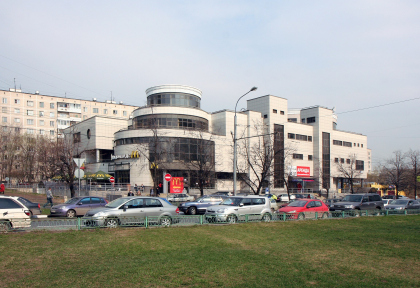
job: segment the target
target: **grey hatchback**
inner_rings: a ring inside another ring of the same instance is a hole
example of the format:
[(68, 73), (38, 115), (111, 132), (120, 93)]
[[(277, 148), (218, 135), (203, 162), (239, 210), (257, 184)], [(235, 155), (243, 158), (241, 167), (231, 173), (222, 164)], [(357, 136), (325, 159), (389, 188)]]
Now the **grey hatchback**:
[(330, 206), (330, 211), (337, 211), (358, 210), (374, 210), (379, 211), (384, 209), (384, 204), (380, 195), (373, 193), (367, 193), (365, 194), (354, 194), (346, 195), (340, 202), (332, 203)]
[(82, 216), (89, 210), (100, 207), (105, 206), (108, 202), (107, 200), (101, 197), (92, 197), (89, 196), (85, 197), (75, 197), (70, 199), (62, 204), (55, 205), (51, 208), (49, 217), (59, 216), (62, 217), (67, 217), (72, 218), (78, 216)]
[(133, 225), (144, 224), (146, 217), (151, 217), (150, 221), (156, 222), (163, 226), (167, 226), (171, 225), (173, 218), (179, 214), (179, 209), (164, 199), (155, 197), (142, 197), (133, 196), (129, 197), (125, 197), (119, 198), (109, 203), (104, 207), (90, 210), (84, 216), (90, 218), (85, 221), (91, 226), (104, 226), (113, 228), (123, 224), (128, 225)]

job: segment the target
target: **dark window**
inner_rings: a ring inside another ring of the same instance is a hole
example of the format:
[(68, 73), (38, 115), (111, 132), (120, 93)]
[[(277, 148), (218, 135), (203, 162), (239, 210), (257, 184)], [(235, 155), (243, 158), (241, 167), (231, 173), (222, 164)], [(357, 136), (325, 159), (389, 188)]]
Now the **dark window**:
[(266, 114), (265, 113), (264, 118), (267, 118), (269, 116)]
[(0, 209), (10, 209), (19, 208), (23, 208), (22, 206), (11, 199), (4, 198), (0, 198)]
[(307, 121), (308, 125), (310, 123), (315, 123), (316, 121), (315, 122), (315, 117), (309, 117), (308, 119), (307, 117)]
[(265, 204), (265, 198), (253, 198), (252, 201), (252, 205), (261, 205)]
[(80, 132), (76, 132), (78, 133), (74, 133), (73, 136), (73, 143), (79, 143), (80, 141)]
[(297, 123), (297, 118), (288, 118), (288, 122), (290, 122)]
[(303, 154), (299, 154), (295, 153), (293, 155), (293, 159), (298, 159), (303, 160)]
[(176, 106), (187, 107), (200, 108), (200, 103), (201, 99), (197, 96), (184, 93), (160, 93), (162, 94), (157, 94), (149, 95), (147, 98), (147, 104), (150, 106), (154, 105), (163, 106)]
[(342, 157), (340, 160), (341, 163), (344, 163), (345, 161), (344, 157), (343, 159)]
[(86, 197), (88, 198), (84, 198), (79, 202), (83, 205), (87, 205), (90, 204), (90, 197)]
[(350, 159), (346, 159), (346, 163), (349, 164), (351, 163)]
[[(103, 200), (97, 197), (91, 197), (91, 204), (97, 204), (101, 203), (101, 200)], [(102, 202), (103, 204), (103, 201)]]
[(363, 144), (361, 144), (362, 149), (363, 148)]
[(140, 129), (159, 128), (182, 129), (201, 130), (208, 131), (208, 120), (200, 117), (186, 115), (168, 114), (155, 114), (151, 115), (147, 115), (135, 117), (133, 120), (133, 129)]
[(339, 161), (339, 158), (335, 158), (334, 161), (336, 163), (340, 162)]
[(312, 142), (312, 136), (308, 136), (308, 141), (311, 142)]
[(282, 125), (274, 124), (274, 151), (274, 187), (277, 188), (283, 188), (284, 186), (284, 126)]
[(285, 114), (284, 111), (280, 111), (280, 114), (283, 115)]
[(273, 109), (273, 113), (277, 114), (277, 110), (275, 109)]
[(295, 134), (291, 133), (288, 133), (288, 138), (291, 139), (295, 139)]
[(322, 132), (322, 187), (326, 189), (330, 189), (330, 134), (326, 132)]
[(311, 161), (313, 160), (313, 155), (308, 155), (308, 160)]
[(161, 207), (163, 206), (159, 200), (155, 199), (145, 199), (145, 207)]
[(307, 141), (307, 136), (305, 135), (296, 134), (296, 139), (299, 140), (303, 141)]
[(342, 146), (343, 144), (343, 142), (338, 140), (333, 140), (333, 145), (335, 145)]
[(352, 143), (350, 142), (345, 142), (344, 140), (343, 145), (343, 146), (348, 147), (352, 147)]
[(301, 121), (301, 123), (306, 123), (306, 119), (304, 118), (302, 118)]
[(364, 161), (360, 160), (356, 160), (356, 170), (362, 170), (363, 172), (364, 168)]
[(89, 128), (87, 131), (87, 138), (90, 139), (91, 137), (91, 131)]

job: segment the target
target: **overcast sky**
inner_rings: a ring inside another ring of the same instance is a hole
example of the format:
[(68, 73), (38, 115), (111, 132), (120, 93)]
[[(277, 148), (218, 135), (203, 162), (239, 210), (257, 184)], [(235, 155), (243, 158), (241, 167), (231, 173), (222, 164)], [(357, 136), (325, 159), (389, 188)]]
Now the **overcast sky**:
[[(112, 94), (116, 101), (139, 106), (146, 104), (145, 89), (162, 84), (181, 84), (195, 87), (204, 92), (200, 108), (209, 112), (225, 109), (234, 109), (237, 99), (253, 86), (258, 86), (258, 90), (250, 94), (238, 104), (239, 108), (246, 107), (246, 99), (269, 94), (287, 98), (289, 108), (301, 108), (317, 105), (334, 108), (338, 116), (338, 129), (368, 135), (368, 148), (373, 149), (374, 164), (391, 157), (394, 150), (419, 149), (420, 67), (420, 1), (388, 0), (362, 1), (159, 1), (12, 1), (0, 0), (0, 89), (6, 90), (13, 87), (15, 77), (17, 86), (25, 92), (88, 99), (109, 100)], [(380, 107), (345, 113), (373, 106)]]

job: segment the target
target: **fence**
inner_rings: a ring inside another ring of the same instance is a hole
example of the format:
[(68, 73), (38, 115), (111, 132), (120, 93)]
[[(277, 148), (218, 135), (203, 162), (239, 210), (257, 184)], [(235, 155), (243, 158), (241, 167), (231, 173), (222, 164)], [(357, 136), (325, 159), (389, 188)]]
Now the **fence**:
[[(110, 228), (119, 227), (141, 227), (148, 228), (152, 227), (185, 226), (197, 225), (246, 223), (251, 222), (268, 222), (312, 220), (338, 219), (342, 218), (361, 217), (389, 216), (394, 215), (409, 215), (420, 214), (420, 208), (413, 210), (388, 210), (370, 211), (372, 210), (361, 211), (355, 210), (345, 211), (301, 213), (275, 213), (262, 215), (258, 214), (249, 214), (236, 216), (232, 215), (222, 219), (215, 215), (210, 214), (200, 215), (187, 215), (156, 217), (158, 216), (138, 217), (110, 217), (106, 218), (100, 217), (91, 218), (87, 217), (79, 218), (53, 219), (53, 218), (33, 219), (28, 226), (28, 219), (15, 219), (12, 223), (0, 221), (0, 231), (19, 230), (31, 231), (36, 230), (75, 230), (99, 228), (106, 227)], [(13, 227), (13, 223), (27, 223), (24, 225), (16, 225), (20, 227)]]

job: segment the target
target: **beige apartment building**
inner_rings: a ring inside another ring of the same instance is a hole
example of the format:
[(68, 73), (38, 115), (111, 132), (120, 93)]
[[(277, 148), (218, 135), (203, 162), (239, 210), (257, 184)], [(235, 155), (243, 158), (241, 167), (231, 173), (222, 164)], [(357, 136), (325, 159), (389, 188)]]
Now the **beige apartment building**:
[(4, 90), (0, 90), (1, 106), (1, 127), (11, 127), (23, 133), (38, 135), (49, 135), (52, 137), (61, 137), (63, 129), (94, 116), (109, 116), (114, 118), (129, 119), (132, 112), (139, 107), (135, 106), (125, 105), (121, 102), (110, 101), (100, 102), (95, 99), (89, 100), (75, 99), (71, 98), (43, 95), (38, 92), (32, 93), (27, 93), (17, 89), (9, 89), (9, 91)]

